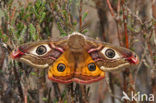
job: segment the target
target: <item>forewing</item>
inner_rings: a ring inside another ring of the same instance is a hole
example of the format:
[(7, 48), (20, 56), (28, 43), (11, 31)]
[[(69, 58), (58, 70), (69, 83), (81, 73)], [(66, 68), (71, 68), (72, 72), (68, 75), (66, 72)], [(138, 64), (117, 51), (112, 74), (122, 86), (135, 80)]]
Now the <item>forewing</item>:
[(119, 70), (125, 67), (127, 67), (131, 65), (132, 64), (138, 64), (139, 60), (138, 56), (132, 51), (128, 49), (121, 47), (114, 46), (111, 44), (98, 41), (91, 39), (90, 39), (86, 40), (86, 41), (89, 46), (87, 48), (88, 53), (89, 53), (92, 58), (96, 63), (99, 68), (104, 71), (110, 71)]

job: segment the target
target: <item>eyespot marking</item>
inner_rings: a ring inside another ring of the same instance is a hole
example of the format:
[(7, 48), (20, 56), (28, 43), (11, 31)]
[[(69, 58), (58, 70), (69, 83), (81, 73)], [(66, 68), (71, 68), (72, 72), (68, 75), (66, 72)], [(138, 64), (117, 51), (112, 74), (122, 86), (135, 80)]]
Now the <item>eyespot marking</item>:
[(109, 58), (113, 58), (115, 55), (115, 51), (112, 49), (108, 49), (105, 51), (105, 55)]
[(45, 46), (44, 45), (40, 45), (42, 46), (37, 47), (36, 52), (38, 55), (42, 55), (47, 52), (47, 50)]
[(95, 71), (96, 69), (96, 65), (93, 63), (89, 63), (88, 66), (89, 71)]
[(29, 53), (34, 54), (32, 55), (42, 56), (49, 52), (51, 49), (49, 45), (47, 44), (42, 44), (30, 50)]
[(120, 58), (120, 54), (115, 50), (111, 48), (107, 47), (104, 47), (101, 51), (102, 54), (108, 59), (116, 59)]
[(66, 67), (65, 64), (61, 63), (59, 63), (57, 67), (57, 69), (59, 72), (63, 72), (64, 71)]

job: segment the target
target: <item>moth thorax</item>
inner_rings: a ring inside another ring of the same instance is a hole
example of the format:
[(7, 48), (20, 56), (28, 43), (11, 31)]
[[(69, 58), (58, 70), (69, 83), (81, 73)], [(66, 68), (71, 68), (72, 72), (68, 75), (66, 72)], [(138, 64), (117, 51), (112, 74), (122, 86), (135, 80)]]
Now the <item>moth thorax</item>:
[(85, 38), (81, 35), (71, 35), (69, 38), (68, 43), (69, 49), (73, 52), (82, 52), (84, 48), (85, 44)]

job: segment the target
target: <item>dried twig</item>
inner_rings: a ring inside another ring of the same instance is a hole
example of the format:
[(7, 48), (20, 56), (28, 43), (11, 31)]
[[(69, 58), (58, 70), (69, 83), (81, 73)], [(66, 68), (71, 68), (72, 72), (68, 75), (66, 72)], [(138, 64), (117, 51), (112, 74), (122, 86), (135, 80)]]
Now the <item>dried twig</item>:
[(117, 99), (121, 102), (122, 102), (120, 97), (114, 95), (114, 93), (112, 91), (110, 84), (110, 79), (107, 74), (105, 81), (108, 88), (108, 90), (111, 96)]
[(114, 11), (111, 5), (109, 0), (107, 0), (107, 3), (110, 10), (112, 16), (114, 17), (115, 13), (114, 15)]
[(79, 13), (79, 31), (81, 31), (82, 25), (82, 6), (83, 0), (80, 0), (80, 4)]
[(16, 80), (17, 81), (19, 94), (23, 102), (24, 98), (23, 91), (20, 81), (20, 78), (18, 74), (16, 66), (15, 61), (13, 61), (13, 69)]
[(60, 89), (58, 85), (58, 83), (53, 82), (54, 89), (55, 93), (55, 96), (59, 102), (60, 103), (62, 101)]

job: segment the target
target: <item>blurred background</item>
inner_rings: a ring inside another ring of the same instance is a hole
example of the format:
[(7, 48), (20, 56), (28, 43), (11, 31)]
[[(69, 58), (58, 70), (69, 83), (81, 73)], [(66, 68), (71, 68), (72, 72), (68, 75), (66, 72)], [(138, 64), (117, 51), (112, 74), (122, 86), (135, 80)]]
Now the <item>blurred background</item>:
[[(0, 103), (156, 103), (156, 0), (0, 0), (0, 71)], [(2, 44), (6, 44), (11, 49), (15, 48), (21, 44), (31, 41), (38, 41), (68, 35), (74, 31), (78, 31), (88, 36), (98, 40), (111, 43), (114, 45), (128, 48), (136, 52), (140, 59), (140, 64), (135, 67), (130, 67), (118, 72), (106, 73), (106, 78), (98, 82), (87, 85), (81, 85), (73, 83), (67, 85), (54, 83), (47, 78), (47, 70), (41, 70), (30, 67), (20, 62), (15, 61), (10, 58), (8, 50)], [(123, 90), (130, 98), (132, 92), (138, 94), (146, 94), (150, 97), (153, 93), (155, 100), (150, 102), (144, 98), (140, 101), (131, 101), (127, 100), (121, 101), (123, 94)]]

